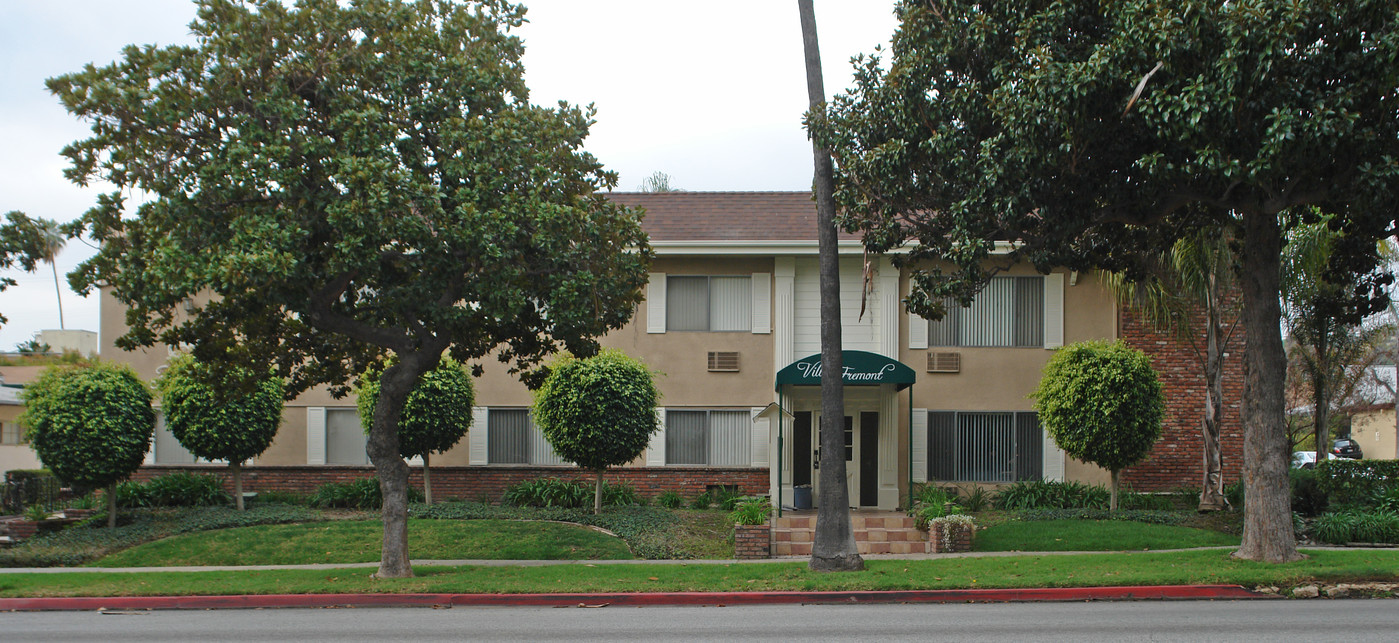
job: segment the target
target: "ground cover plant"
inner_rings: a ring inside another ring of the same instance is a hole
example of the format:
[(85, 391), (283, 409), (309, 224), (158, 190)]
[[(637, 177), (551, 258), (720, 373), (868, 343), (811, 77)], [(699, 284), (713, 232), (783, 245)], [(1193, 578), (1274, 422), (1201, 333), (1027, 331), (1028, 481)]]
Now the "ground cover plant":
[(118, 484), (116, 490), (118, 506), (125, 508), (146, 507), (211, 506), (229, 504), (231, 496), (223, 491), (221, 478), (212, 474), (198, 474), (186, 472), (175, 472), (153, 478), (145, 482), (127, 481)]
[[(374, 478), (364, 478), (345, 483), (327, 483), (318, 487), (308, 500), (309, 504), (314, 507), (358, 509), (379, 509), (382, 504), (382, 495), (379, 481)], [(409, 486), (406, 493), (410, 502), (420, 502), (423, 498), (422, 492)]]
[(240, 513), (230, 506), (173, 509), (167, 508), (139, 508), (124, 512), (116, 528), (104, 528), (105, 516), (98, 515), (64, 530), (38, 536), (6, 550), (0, 550), (0, 567), (40, 567), (80, 565), (117, 551), (178, 534), (252, 525), (265, 524), (313, 522), (324, 519), (321, 513), (302, 507), (278, 505), (261, 505)]
[(1175, 549), (1217, 546), (1235, 546), (1239, 544), (1238, 536), (1202, 529), (1173, 525), (1121, 520), (1061, 520), (1005, 521), (977, 532), (973, 547), (973, 551), (1123, 551)]
[(805, 562), (695, 565), (624, 564), (564, 565), (528, 567), (415, 567), (415, 578), (372, 578), (373, 569), (126, 573), (92, 571), (5, 575), (0, 597), (352, 593), (428, 593), (661, 592), (890, 590), (1210, 584), (1283, 587), (1322, 582), (1394, 581), (1394, 570), (1399, 568), (1399, 552), (1386, 550), (1306, 550), (1308, 558), (1280, 565), (1236, 559), (1226, 550), (945, 558), (926, 560), (871, 560), (864, 571), (836, 575), (811, 572)]
[[(504, 502), (516, 506), (577, 508), (582, 507), (595, 500), (595, 489), (589, 485), (580, 481), (567, 481), (557, 478), (538, 478), (520, 482), (507, 488), (504, 494)], [(601, 488), (601, 500), (603, 506), (623, 506), (645, 504), (633, 487), (625, 483), (609, 483), (604, 481)]]
[[(134, 567), (184, 565), (242, 565), (351, 563), (376, 562), (381, 545), (381, 524), (371, 520), (342, 520), (310, 523), (262, 525), (180, 535), (145, 544), (105, 557), (94, 564), (103, 567)], [(626, 544), (619, 538), (588, 527), (561, 523), (500, 520), (440, 521), (410, 519), (410, 526), (415, 532), (408, 551), (411, 559), (588, 560), (633, 558)]]

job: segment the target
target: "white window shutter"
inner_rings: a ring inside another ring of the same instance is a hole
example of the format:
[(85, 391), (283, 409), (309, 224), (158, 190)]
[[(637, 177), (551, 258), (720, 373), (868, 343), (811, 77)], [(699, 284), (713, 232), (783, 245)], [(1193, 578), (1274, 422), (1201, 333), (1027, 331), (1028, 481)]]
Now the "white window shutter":
[(926, 481), (928, 477), (928, 449), (927, 445), (928, 431), (928, 414), (927, 409), (914, 409), (911, 419), (911, 477), (916, 482)]
[(750, 412), (750, 417), (754, 418), (752, 422), (751, 438), (750, 466), (757, 467), (769, 467), (769, 461), (770, 417), (755, 417), (765, 409), (765, 407), (753, 407)]
[(757, 334), (771, 334), (771, 273), (753, 273), (751, 279), (752, 309), (752, 333)]
[(665, 466), (666, 425), (665, 408), (657, 406), (656, 414), (658, 429), (652, 434), (646, 456), (646, 466)]
[(1043, 433), (1043, 473), (1042, 477), (1044, 481), (1063, 481), (1065, 476), (1065, 452), (1056, 445), (1047, 429)]
[(910, 312), (907, 314), (908, 322), (909, 349), (927, 349), (929, 340), (927, 320), (914, 313)]
[(406, 459), (406, 463), (410, 466), (424, 466), (424, 459), (420, 454), (419, 456), (415, 456)]
[(649, 280), (646, 297), (647, 313), (647, 333), (666, 333), (666, 273), (649, 273)]
[(468, 432), (468, 464), (473, 465), (488, 465), (488, 407), (472, 407), (472, 422)]
[(306, 425), (306, 457), (308, 465), (326, 465), (326, 407), (308, 407)]
[(1044, 323), (1044, 346), (1048, 349), (1055, 349), (1063, 347), (1064, 343), (1064, 275), (1060, 273), (1052, 273), (1044, 277), (1043, 317)]

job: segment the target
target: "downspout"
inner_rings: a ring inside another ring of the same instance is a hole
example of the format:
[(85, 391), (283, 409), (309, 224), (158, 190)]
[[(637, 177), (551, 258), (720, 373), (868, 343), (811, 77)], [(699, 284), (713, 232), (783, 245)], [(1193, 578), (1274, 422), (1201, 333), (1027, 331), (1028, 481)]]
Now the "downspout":
[(777, 517), (782, 517), (782, 490), (784, 451), (783, 428), (783, 417), (785, 413), (783, 406), (783, 396), (779, 385), (778, 390), (778, 407), (779, 411), (778, 416), (779, 421), (777, 441), (778, 448), (777, 459)]
[(912, 511), (913, 503), (913, 478), (912, 469), (913, 455), (912, 451), (913, 445), (912, 441), (913, 425), (913, 389), (910, 385), (909, 391), (907, 430), (907, 451), (908, 499), (904, 509), (907, 512)]

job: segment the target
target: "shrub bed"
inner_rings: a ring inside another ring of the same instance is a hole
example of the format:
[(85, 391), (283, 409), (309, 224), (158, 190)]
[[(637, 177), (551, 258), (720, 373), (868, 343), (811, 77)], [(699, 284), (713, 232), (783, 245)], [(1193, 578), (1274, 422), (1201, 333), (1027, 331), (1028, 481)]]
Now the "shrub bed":
[(196, 474), (185, 472), (176, 472), (153, 478), (146, 482), (127, 481), (117, 484), (117, 505), (123, 508), (197, 506), (213, 506), (231, 503), (231, 496), (223, 491), (221, 478), (212, 474)]

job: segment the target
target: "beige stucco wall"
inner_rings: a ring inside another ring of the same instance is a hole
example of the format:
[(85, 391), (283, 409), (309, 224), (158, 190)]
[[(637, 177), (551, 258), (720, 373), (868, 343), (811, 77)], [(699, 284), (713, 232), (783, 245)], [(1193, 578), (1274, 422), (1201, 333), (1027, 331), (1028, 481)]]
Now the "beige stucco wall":
[[(42, 466), (35, 452), (26, 444), (11, 445), (7, 444), (0, 444), (0, 480), (3, 480), (4, 472), (15, 469), (38, 469)], [(0, 404), (0, 421), (8, 425), (13, 424), (23, 409), (23, 407), (12, 404)]]
[(1358, 442), (1366, 459), (1396, 459), (1396, 434), (1395, 413), (1393, 409), (1380, 409), (1357, 414), (1352, 419), (1351, 438)]

